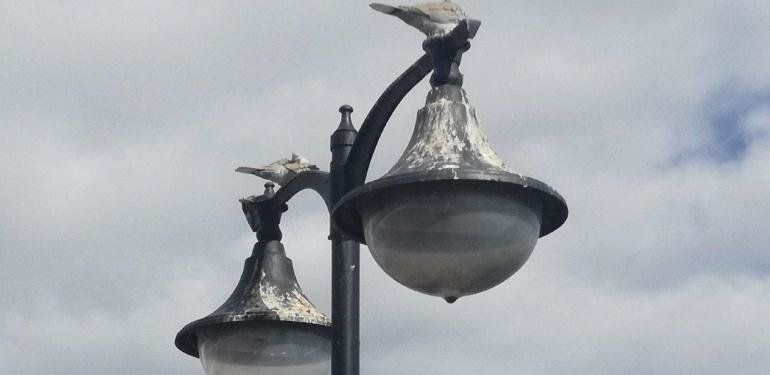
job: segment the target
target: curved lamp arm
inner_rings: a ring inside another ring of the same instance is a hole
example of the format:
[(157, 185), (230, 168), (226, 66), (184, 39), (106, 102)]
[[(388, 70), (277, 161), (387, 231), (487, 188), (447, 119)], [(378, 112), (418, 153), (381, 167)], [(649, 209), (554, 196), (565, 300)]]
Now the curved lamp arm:
[(352, 147), (345, 166), (345, 173), (347, 177), (346, 186), (353, 188), (364, 183), (375, 148), (386, 125), (392, 114), (405, 96), (429, 73), (433, 70), (433, 58), (426, 52), (388, 87), (373, 106), (362, 124), (356, 140)]
[(303, 190), (310, 189), (318, 193), (323, 200), (329, 212), (331, 212), (333, 205), (330, 192), (330, 177), (328, 172), (320, 171), (305, 171), (300, 173), (284, 186), (279, 189), (272, 200), (272, 206), (277, 209), (285, 204), (295, 195)]
[[(474, 37), (481, 22), (473, 20), (465, 20), (443, 38), (426, 41), (423, 46), (426, 52), (391, 84), (378, 99), (370, 110), (360, 129), (344, 165), (345, 183), (346, 190), (362, 185), (365, 181), (372, 158), (380, 137), (388, 121), (397, 107), (408, 93), (433, 70), (438, 67), (431, 80), (433, 87), (458, 79), (456, 66), (462, 53), (469, 48), (468, 40)], [(308, 189), (314, 190), (320, 195), (330, 213), (335, 203), (331, 188), (330, 174), (322, 171), (306, 171), (299, 174), (275, 193), (272, 205), (275, 209), (281, 208), (295, 195), (301, 191)], [(448, 63), (455, 65), (452, 72), (444, 66)], [(459, 85), (462, 79), (460, 75)]]
[(477, 20), (467, 19), (459, 23), (451, 32), (440, 38), (428, 39), (423, 43), (423, 47), (427, 52), (421, 57), (390, 85), (378, 99), (362, 124), (356, 140), (351, 149), (345, 165), (346, 186), (350, 189), (364, 184), (374, 152), (380, 137), (390, 117), (405, 96), (429, 73), (435, 69), (434, 75), (431, 79), (431, 85), (435, 87), (448, 83), (462, 85), (462, 76), (459, 72), (458, 68), (462, 54), (470, 47), (469, 39), (473, 39), (481, 23)]
[[(450, 72), (444, 72), (442, 66), (448, 62), (455, 62), (463, 52), (469, 48), (468, 40), (474, 37), (481, 22), (473, 20), (464, 20), (445, 37), (432, 42), (426, 41), (423, 46), (426, 52), (391, 84), (378, 99), (370, 110), (359, 131), (344, 165), (344, 172), (347, 180), (345, 185), (349, 190), (364, 183), (368, 172), (369, 166), (380, 137), (391, 116), (404, 97), (438, 65), (442, 73), (438, 78), (435, 72), (430, 84), (436, 86), (452, 79)], [(274, 207), (278, 208), (287, 203), (294, 195), (306, 189), (312, 189), (320, 195), (330, 213), (334, 205), (329, 173), (321, 171), (306, 171), (299, 174), (286, 185), (277, 191), (274, 200)]]

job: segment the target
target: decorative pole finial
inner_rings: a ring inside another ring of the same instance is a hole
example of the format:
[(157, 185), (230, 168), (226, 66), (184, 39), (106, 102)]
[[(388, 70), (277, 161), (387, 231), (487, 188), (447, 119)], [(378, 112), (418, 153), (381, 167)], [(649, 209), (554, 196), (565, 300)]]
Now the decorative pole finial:
[(341, 117), (339, 125), (336, 131), (331, 135), (330, 149), (333, 150), (339, 147), (351, 147), (355, 141), (357, 135), (357, 131), (352, 123), (351, 114), (353, 110), (352, 106), (345, 104), (340, 107), (339, 110)]
[(339, 111), (341, 114), (341, 118), (340, 123), (337, 130), (356, 131), (352, 123), (351, 116), (353, 110), (352, 106), (346, 104), (339, 107)]
[(265, 191), (263, 194), (263, 196), (268, 197), (272, 197), (275, 195), (275, 191), (274, 190), (275, 184), (272, 182), (268, 182), (264, 184), (265, 190)]

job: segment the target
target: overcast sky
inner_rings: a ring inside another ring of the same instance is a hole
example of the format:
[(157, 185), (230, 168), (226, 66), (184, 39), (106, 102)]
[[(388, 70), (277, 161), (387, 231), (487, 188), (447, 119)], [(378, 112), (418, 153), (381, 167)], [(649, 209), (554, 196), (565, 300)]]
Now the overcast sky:
[[(465, 1), (465, 10), (484, 23), (462, 63), (466, 87), (491, 142), (512, 170), (548, 182), (567, 199), (571, 215), (564, 227), (541, 241), (527, 264), (507, 282), (485, 293), (461, 299), (455, 305), (408, 290), (385, 276), (362, 246), (362, 374), (715, 374), (766, 374), (770, 365), (770, 6), (770, 1), (491, 1)], [(328, 137), (339, 121), (338, 106), (352, 104), (356, 126), (385, 87), (421, 54), (421, 35), (396, 19), (371, 11), (365, 1), (70, 1), (0, 0), (0, 374), (204, 374), (198, 361), (173, 347), (174, 334), (185, 324), (213, 312), (232, 291), (254, 240), (236, 199), (262, 191), (262, 180), (232, 172), (239, 165), (257, 166), (299, 152), (321, 166), (329, 165)], [(304, 290), (322, 311), (330, 312), (330, 258), (324, 205), (311, 193), (301, 193), (284, 216), (285, 244)], [(369, 178), (383, 175), (404, 149), (429, 86), (425, 80), (402, 103), (382, 137)]]

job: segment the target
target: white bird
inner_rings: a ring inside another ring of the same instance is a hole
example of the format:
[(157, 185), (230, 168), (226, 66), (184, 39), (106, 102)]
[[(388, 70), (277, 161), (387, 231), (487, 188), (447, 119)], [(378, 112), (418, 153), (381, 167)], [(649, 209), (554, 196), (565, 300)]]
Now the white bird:
[(312, 164), (306, 159), (293, 152), (290, 159), (282, 159), (261, 168), (240, 167), (236, 169), (236, 172), (252, 174), (264, 179), (271, 181), (280, 186), (284, 186), (301, 172), (320, 170), (316, 165)]
[(429, 39), (447, 34), (459, 24), (462, 20), (467, 19), (466, 13), (462, 10), (460, 6), (448, 0), (426, 3), (414, 6), (401, 6), (395, 7), (379, 3), (373, 3), (369, 6), (377, 11), (397, 17), (406, 23), (416, 28), (427, 35)]

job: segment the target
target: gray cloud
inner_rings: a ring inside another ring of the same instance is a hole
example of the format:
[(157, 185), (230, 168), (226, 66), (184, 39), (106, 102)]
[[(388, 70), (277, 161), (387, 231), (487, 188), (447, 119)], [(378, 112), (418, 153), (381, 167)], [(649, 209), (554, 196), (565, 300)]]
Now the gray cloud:
[[(655, 373), (762, 374), (770, 356), (769, 327), (762, 314), (770, 308), (766, 224), (770, 219), (770, 161), (767, 106), (750, 99), (770, 88), (768, 5), (759, 1), (582, 2), (484, 1), (466, 5), (467, 11), (485, 22), (463, 64), (467, 90), (477, 107), (489, 138), (512, 169), (549, 182), (566, 196), (572, 215), (564, 228), (541, 241), (529, 263), (508, 282), (484, 294), (463, 299), (453, 306), (402, 288), (381, 272), (365, 252), (362, 279), (362, 367), (366, 373), (650, 374)], [(271, 161), (297, 150), (320, 165), (328, 163), (328, 135), (338, 122), (337, 106), (353, 104), (356, 124), (390, 81), (420, 55), (420, 35), (394, 20), (369, 11), (365, 2), (180, 2), (174, 1), (84, 2), (0, 1), (0, 198), (0, 374), (203, 373), (196, 361), (173, 348), (174, 333), (184, 324), (215, 309), (232, 290), (253, 240), (235, 199), (261, 191), (261, 182), (232, 172), (235, 167)], [(322, 310), (329, 311), (329, 258), (323, 205), (308, 192), (294, 200), (284, 222), (285, 242), (304, 289)], [(405, 146), (428, 86), (424, 82), (402, 104), (381, 140), (370, 177), (384, 173)], [(724, 161), (699, 151), (730, 146), (712, 127), (719, 113), (741, 112), (721, 126), (740, 130), (745, 140), (741, 157)]]

